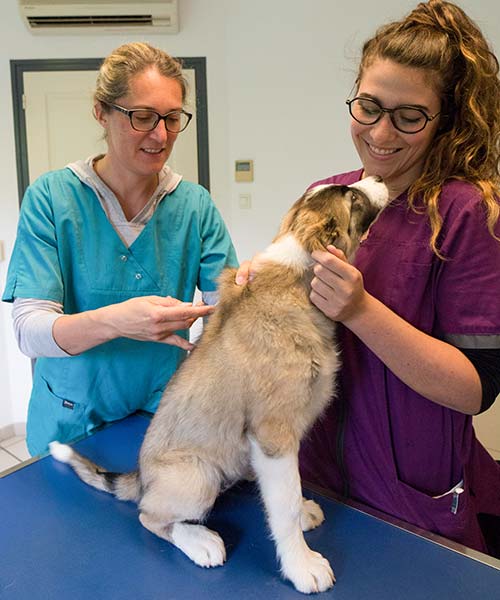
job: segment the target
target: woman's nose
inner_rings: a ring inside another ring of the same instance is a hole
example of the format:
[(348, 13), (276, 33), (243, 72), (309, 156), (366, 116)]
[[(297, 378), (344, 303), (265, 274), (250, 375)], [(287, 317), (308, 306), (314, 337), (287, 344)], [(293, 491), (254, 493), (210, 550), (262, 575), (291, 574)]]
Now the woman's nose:
[(390, 113), (384, 113), (380, 119), (374, 124), (370, 126), (370, 134), (373, 139), (392, 139), (398, 136), (398, 131), (392, 122)]
[(173, 135), (166, 129), (166, 125), (165, 120), (161, 119), (160, 120), (157, 125), (150, 133), (156, 140), (162, 141), (167, 140), (168, 136)]

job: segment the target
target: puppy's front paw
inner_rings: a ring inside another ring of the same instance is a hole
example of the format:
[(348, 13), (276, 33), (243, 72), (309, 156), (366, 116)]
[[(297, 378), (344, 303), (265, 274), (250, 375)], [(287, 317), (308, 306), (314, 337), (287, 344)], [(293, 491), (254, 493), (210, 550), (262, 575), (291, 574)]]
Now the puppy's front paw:
[(283, 573), (293, 584), (298, 591), (308, 594), (326, 591), (334, 585), (335, 581), (334, 573), (328, 561), (321, 554), (306, 547), (304, 551), (294, 556), (292, 560), (283, 561), (282, 566)]
[(315, 528), (321, 524), (325, 520), (324, 514), (321, 508), (315, 501), (303, 499), (302, 507), (301, 510), (300, 523), (302, 531), (308, 531)]

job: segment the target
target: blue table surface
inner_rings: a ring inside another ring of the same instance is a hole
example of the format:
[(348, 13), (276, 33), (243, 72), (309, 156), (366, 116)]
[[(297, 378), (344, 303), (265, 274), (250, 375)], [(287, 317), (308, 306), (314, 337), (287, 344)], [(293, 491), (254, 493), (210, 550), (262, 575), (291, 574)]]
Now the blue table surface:
[[(273, 544), (269, 536), (257, 491), (253, 484), (244, 483), (233, 488), (219, 498), (208, 520), (208, 526), (218, 531), (226, 543), (228, 557), (225, 566), (210, 569), (198, 568), (179, 550), (145, 530), (138, 521), (136, 506), (95, 490), (81, 482), (68, 466), (46, 456), (0, 479), (0, 599), (5, 600), (77, 600), (102, 599), (139, 600), (264, 598), (281, 599), (305, 598), (280, 577)], [(329, 558), (337, 578), (337, 585), (320, 596), (340, 600), (429, 600), (435, 599), (500, 600), (500, 561), (482, 562), (315, 492), (305, 491), (305, 496), (315, 498), (325, 511), (326, 521), (322, 526), (305, 534), (309, 545)], [(111, 471), (133, 470), (148, 420), (135, 414), (75, 444), (79, 450)]]

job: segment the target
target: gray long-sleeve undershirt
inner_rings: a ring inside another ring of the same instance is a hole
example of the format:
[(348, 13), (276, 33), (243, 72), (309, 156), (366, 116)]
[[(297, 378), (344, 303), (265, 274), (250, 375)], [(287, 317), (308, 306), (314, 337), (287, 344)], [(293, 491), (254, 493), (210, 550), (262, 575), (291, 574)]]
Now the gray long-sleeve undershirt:
[[(159, 176), (159, 185), (146, 205), (132, 220), (127, 220), (116, 196), (97, 175), (93, 168), (93, 161), (99, 157), (93, 156), (85, 160), (72, 163), (68, 166), (80, 179), (94, 190), (109, 220), (126, 246), (130, 246), (140, 234), (154, 213), (155, 209), (164, 197), (175, 189), (181, 180), (181, 176), (173, 172), (169, 167), (165, 166)], [(57, 345), (52, 333), (54, 323), (64, 312), (64, 306), (60, 303), (48, 300), (16, 297), (14, 301), (12, 315), (14, 330), (18, 345), (21, 351), (30, 358), (49, 357), (66, 357), (70, 355)], [(202, 299), (207, 304), (215, 304), (217, 300), (217, 292), (202, 292)]]

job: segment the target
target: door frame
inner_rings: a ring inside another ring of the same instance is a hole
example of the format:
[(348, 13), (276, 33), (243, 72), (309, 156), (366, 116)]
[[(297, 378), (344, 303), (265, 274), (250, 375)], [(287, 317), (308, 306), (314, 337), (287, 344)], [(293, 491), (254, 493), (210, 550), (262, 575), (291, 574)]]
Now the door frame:
[[(23, 103), (24, 91), (24, 72), (53, 71), (76, 71), (89, 70), (98, 71), (103, 61), (103, 58), (81, 58), (79, 59), (27, 59), (10, 61), (11, 78), (16, 156), (16, 165), (18, 185), (19, 204), (21, 204), (24, 193), (29, 184), (26, 119)], [(207, 97), (206, 62), (206, 57), (188, 57), (179, 59), (183, 68), (195, 70), (196, 100), (197, 149), (198, 169), (198, 181), (210, 192)]]

